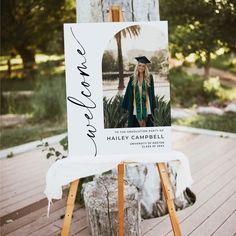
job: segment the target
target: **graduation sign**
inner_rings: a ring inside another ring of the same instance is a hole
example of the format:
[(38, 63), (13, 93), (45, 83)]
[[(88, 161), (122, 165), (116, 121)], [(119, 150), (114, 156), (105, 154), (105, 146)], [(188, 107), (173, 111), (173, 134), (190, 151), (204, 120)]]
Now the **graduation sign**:
[(167, 22), (119, 22), (115, 23), (92, 23), (64, 24), (66, 74), (69, 151), (70, 155), (79, 158), (88, 154), (92, 159), (98, 155), (161, 152), (165, 152), (171, 150), (170, 98), (168, 76), (168, 45)]

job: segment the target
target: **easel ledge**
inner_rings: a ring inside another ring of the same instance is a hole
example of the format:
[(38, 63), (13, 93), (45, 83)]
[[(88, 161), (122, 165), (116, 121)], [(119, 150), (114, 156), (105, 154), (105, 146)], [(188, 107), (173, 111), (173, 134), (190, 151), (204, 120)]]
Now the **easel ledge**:
[[(181, 232), (176, 214), (174, 202), (174, 195), (173, 190), (168, 174), (167, 168), (165, 163), (157, 163), (156, 165), (158, 170), (164, 194), (166, 201), (170, 219), (172, 226), (173, 232), (175, 236), (181, 236)], [(124, 236), (124, 164), (136, 163), (134, 162), (124, 162), (118, 165), (118, 198), (119, 220), (119, 236)], [(79, 182), (79, 179), (71, 182), (70, 189), (67, 201), (66, 211), (65, 212), (65, 216), (61, 236), (68, 236), (69, 234), (71, 222), (74, 206), (76, 196)], [(123, 21), (123, 18), (120, 6), (114, 6), (110, 8), (110, 20), (113, 22), (118, 22)]]

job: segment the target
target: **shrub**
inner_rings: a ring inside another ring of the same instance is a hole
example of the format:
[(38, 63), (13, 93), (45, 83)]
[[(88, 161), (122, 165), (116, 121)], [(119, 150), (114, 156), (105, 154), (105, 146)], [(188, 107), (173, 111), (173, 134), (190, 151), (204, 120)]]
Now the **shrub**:
[(102, 64), (102, 71), (105, 72), (111, 72), (116, 71), (118, 70), (116, 58), (113, 52), (113, 51), (106, 50), (103, 55)]
[(4, 114), (8, 113), (7, 99), (4, 97), (2, 91), (0, 91), (0, 111), (1, 113), (0, 114)]
[(123, 97), (121, 96), (117, 96), (114, 98), (108, 99), (104, 97), (103, 101), (104, 115), (104, 127), (107, 128), (120, 128), (127, 127), (128, 114), (124, 112), (123, 108), (122, 107)]
[(215, 58), (211, 60), (211, 66), (222, 70), (228, 71), (232, 73), (236, 73), (236, 64), (235, 53), (231, 52), (232, 53), (229, 53), (218, 56)]
[(160, 97), (157, 96), (156, 99), (157, 107), (154, 111), (154, 122), (155, 126), (170, 126), (171, 124), (171, 115), (170, 102), (171, 101), (167, 102), (164, 100), (164, 96), (160, 98)]
[(219, 94), (220, 89), (221, 91), (221, 86), (220, 82), (219, 77), (210, 77), (209, 79), (204, 81), (203, 84), (203, 89), (206, 96), (209, 100), (217, 99)]
[(16, 114), (21, 114), (32, 113), (32, 101), (31, 96), (26, 95), (22, 94), (18, 94), (18, 92), (9, 92), (9, 94), (5, 95), (1, 92), (1, 114), (9, 114), (7, 113)]
[(170, 70), (170, 74), (169, 75), (170, 79), (171, 93), (171, 99), (173, 104), (175, 105), (179, 105), (184, 107), (188, 107), (191, 106), (196, 103), (203, 103), (205, 102), (204, 95), (203, 84), (204, 80), (199, 76), (195, 75), (189, 75), (185, 72), (179, 67), (180, 68), (174, 68)]
[[(104, 98), (103, 102), (104, 110), (104, 127), (107, 128), (122, 128), (127, 127), (128, 114), (124, 112), (123, 108), (122, 107), (123, 97), (121, 96), (117, 96), (108, 100), (108, 99)], [(170, 126), (171, 124), (170, 102), (168, 102), (164, 101), (164, 97), (159, 98), (157, 95), (156, 99), (157, 107), (154, 112), (154, 120), (155, 126)]]
[(35, 91), (35, 93), (33, 99), (33, 107), (34, 111), (33, 114), (34, 120), (38, 121), (41, 120), (61, 120), (65, 118), (66, 116), (66, 100), (65, 85), (65, 81), (63, 77), (60, 77), (56, 78), (43, 78), (45, 79), (40, 78), (39, 81), (40, 81)]
[(170, 77), (171, 95), (172, 103), (177, 106), (188, 107), (195, 105), (193, 104), (202, 105), (208, 105), (209, 103), (213, 103), (216, 105), (222, 106), (226, 102), (232, 101), (236, 99), (235, 88), (229, 88), (222, 86), (218, 77), (212, 77), (207, 80), (197, 75), (190, 75), (185, 72), (180, 68), (174, 68), (170, 70)]

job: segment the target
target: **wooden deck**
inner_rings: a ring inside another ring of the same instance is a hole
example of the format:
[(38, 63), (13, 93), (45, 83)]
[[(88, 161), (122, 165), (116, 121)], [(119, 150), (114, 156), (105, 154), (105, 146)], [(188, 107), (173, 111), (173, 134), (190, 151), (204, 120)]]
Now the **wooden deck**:
[[(183, 235), (206, 236), (212, 235), (223, 236), (230, 236), (236, 234), (236, 139), (230, 138), (225, 138), (174, 131), (173, 138), (174, 149), (183, 151), (189, 158), (194, 182), (192, 189), (197, 196), (197, 202), (191, 207), (177, 213), (181, 229)], [(1, 235), (16, 236), (24, 236), (31, 235), (40, 236), (59, 235), (64, 220), (60, 218), (64, 214), (66, 201), (63, 199), (54, 203), (51, 209), (50, 219), (46, 217), (47, 210), (46, 201), (43, 194), (43, 190), (45, 186), (45, 175), (46, 171), (53, 160), (46, 160), (45, 154), (38, 150), (36, 151), (27, 153), (16, 156), (11, 159), (5, 159), (0, 161), (1, 174), (0, 187), (1, 192), (0, 199), (0, 215), (2, 223), (9, 222), (1, 227)], [(173, 235), (170, 223), (168, 216), (142, 221), (142, 234), (146, 236)], [(71, 235), (88, 236), (88, 231), (85, 210), (76, 205), (71, 228)]]

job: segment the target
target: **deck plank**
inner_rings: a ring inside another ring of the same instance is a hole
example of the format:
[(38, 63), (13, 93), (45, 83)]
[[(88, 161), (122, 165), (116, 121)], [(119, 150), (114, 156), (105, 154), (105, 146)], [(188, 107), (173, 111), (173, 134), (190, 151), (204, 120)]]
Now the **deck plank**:
[[(41, 217), (46, 217), (47, 211), (47, 207), (44, 207), (31, 213), (27, 215), (16, 220), (9, 224), (5, 224), (2, 228), (3, 228), (3, 235), (6, 235), (18, 230), (21, 228), (26, 227), (34, 222)], [(55, 201), (53, 205), (51, 205), (50, 214), (51, 215), (56, 211), (60, 209), (65, 207), (66, 203), (66, 199), (65, 198), (61, 199), (63, 200)]]
[(236, 235), (236, 210), (234, 210), (233, 214), (228, 218), (224, 221), (224, 223), (211, 235), (217, 236), (221, 236), (225, 235), (234, 236)]
[[(193, 192), (197, 195), (197, 201), (193, 206), (178, 212), (177, 213), (183, 235), (215, 235), (220, 236), (225, 235), (230, 236), (235, 234), (236, 216), (235, 195), (236, 197), (236, 158), (235, 160), (236, 150), (235, 139), (231, 138), (225, 138), (174, 131), (172, 137), (174, 150), (183, 151), (189, 158), (191, 171), (194, 181), (192, 188)], [(17, 209), (22, 209), (31, 203), (41, 200), (46, 197), (42, 194), (44, 187), (46, 171), (54, 160), (47, 160), (44, 153), (39, 150), (35, 150), (28, 153), (18, 155), (10, 159), (6, 159), (0, 160), (0, 169), (1, 173), (0, 186), (1, 195), (0, 196), (1, 211), (4, 210), (4, 214), (9, 213)], [(64, 199), (55, 203), (51, 209), (51, 214), (49, 220), (46, 216), (47, 206), (43, 207), (19, 218), (9, 224), (5, 224), (1, 229), (1, 235), (13, 235), (36, 236), (36, 235), (53, 236), (60, 235), (63, 219), (59, 218), (64, 214), (66, 204), (66, 200)], [(160, 218), (145, 220), (141, 223), (143, 235), (149, 236), (153, 235), (173, 235), (168, 215)], [(70, 235), (88, 236), (89, 234), (84, 209), (78, 209), (77, 205), (72, 222)]]
[[(29, 152), (25, 152), (14, 156), (11, 158), (1, 159), (1, 165), (0, 165), (4, 170), (5, 171), (13, 171), (17, 168), (21, 169), (22, 168), (22, 163), (24, 163), (24, 165), (23, 167), (31, 167), (35, 165), (33, 164), (37, 164), (41, 162), (48, 161), (54, 161), (53, 158), (49, 159), (46, 159), (46, 153), (48, 152), (42, 152), (42, 148), (37, 148), (34, 150), (30, 150)], [(51, 146), (55, 148), (58, 150), (63, 153), (65, 153), (65, 151), (63, 151), (61, 146), (58, 144), (54, 145)]]
[(216, 232), (219, 227), (224, 223), (225, 219), (229, 218), (233, 213), (236, 210), (231, 207), (236, 203), (236, 192), (234, 192), (231, 196), (227, 197), (227, 198), (223, 204), (216, 207), (215, 211), (207, 217), (205, 217), (204, 221), (199, 225), (196, 226), (194, 223), (194, 227), (190, 229), (192, 231), (188, 234), (195, 236), (201, 235), (203, 236), (207, 236), (211, 235), (215, 232)]
[[(45, 224), (46, 222), (44, 219), (44, 224), (40, 226), (40, 228), (36, 225), (38, 229), (38, 230), (26, 235), (26, 236), (30, 236), (47, 235), (55, 235), (59, 233), (57, 232), (60, 232), (62, 227), (63, 221), (64, 220), (59, 217), (58, 218), (58, 214), (54, 216), (52, 216), (53, 220), (53, 224), (48, 224), (50, 223)], [(86, 222), (85, 211), (84, 207), (83, 209), (75, 210), (73, 214), (73, 218), (72, 225), (74, 225), (75, 219), (80, 219), (78, 220), (79, 224), (78, 227), (81, 227), (81, 223), (83, 225), (84, 222)], [(65, 207), (60, 210), (60, 215), (63, 215), (65, 211)]]
[[(227, 143), (222, 142), (222, 145), (218, 144), (217, 147), (215, 147), (211, 145), (208, 146), (208, 150), (204, 150), (202, 153), (200, 158), (194, 163), (190, 162), (192, 173), (193, 174), (198, 171), (203, 167), (210, 164), (222, 156), (225, 158), (227, 157), (227, 153), (230, 152), (236, 152), (235, 148), (232, 149), (231, 144), (230, 142), (229, 146)], [(192, 155), (188, 155), (190, 158), (190, 160), (197, 157), (193, 154)]]
[[(78, 212), (76, 212), (76, 218), (75, 216), (73, 220), (72, 218), (72, 222), (70, 230), (70, 235), (74, 235), (82, 233), (84, 230), (88, 228), (87, 217), (86, 218), (86, 214), (85, 210), (82, 214)], [(62, 227), (62, 222), (57, 222), (57, 226), (60, 229), (55, 232), (55, 235), (60, 234)]]
[[(232, 196), (231, 194), (236, 192), (236, 183), (233, 178), (233, 180), (228, 183), (227, 184), (227, 185), (205, 202), (190, 215), (188, 217), (184, 217), (183, 221), (180, 217), (181, 221), (181, 230), (184, 236), (185, 235), (189, 235), (192, 231), (194, 229), (198, 227), (207, 219), (220, 207), (229, 199), (229, 195)], [(217, 223), (214, 224), (216, 225), (211, 225), (216, 229), (217, 227)], [(167, 235), (173, 235), (172, 232)], [(204, 230), (201, 232), (204, 233)]]
[(45, 154), (39, 150), (35, 150), (28, 153), (24, 153), (14, 157), (11, 159), (4, 159), (0, 160), (1, 171), (0, 188), (1, 195), (0, 196), (0, 216), (1, 218), (11, 213), (22, 209), (27, 206), (46, 198), (43, 193), (45, 186), (45, 180), (47, 171), (50, 166), (54, 161), (53, 159), (46, 159)]
[(229, 152), (227, 153), (227, 157), (223, 155), (220, 155), (220, 157), (214, 158), (216, 159), (209, 164), (204, 166), (193, 174), (192, 175), (194, 179), (194, 184), (199, 183), (205, 180), (201, 177), (203, 176), (206, 177), (211, 174), (216, 172), (219, 174), (218, 170), (219, 171), (224, 171), (225, 168), (227, 168), (232, 165), (232, 159), (230, 153), (232, 153), (234, 156), (234, 152)]
[[(230, 146), (231, 148), (231, 143), (233, 143), (234, 142), (230, 140), (229, 142), (228, 140), (221, 138), (223, 139), (215, 139), (210, 138), (213, 139), (210, 141), (209, 139), (208, 141), (204, 140), (205, 143), (201, 145), (200, 143), (196, 143), (196, 146), (190, 146), (189, 149), (184, 147), (180, 150), (183, 151), (189, 158), (189, 162), (190, 160), (191, 167), (193, 167), (200, 164), (205, 161), (213, 160), (214, 158), (214, 156), (219, 156), (220, 154), (224, 154), (224, 153), (227, 149), (228, 151), (227, 146)], [(186, 145), (188, 146), (188, 142)], [(202, 136), (198, 137), (201, 138), (201, 137)]]
[[(228, 171), (232, 169), (232, 162), (230, 162), (230, 161), (223, 166), (222, 167), (224, 168), (219, 168), (212, 172), (209, 172), (209, 175), (204, 178), (198, 181), (200, 182), (196, 182), (193, 184), (193, 188), (196, 195), (197, 193), (197, 203), (194, 204), (199, 204), (199, 196), (198, 194), (208, 187), (218, 179), (219, 181), (219, 176), (226, 174)], [(147, 232), (154, 230), (154, 234), (156, 233), (160, 233), (158, 230), (158, 225), (165, 220), (168, 223), (166, 224), (170, 224), (169, 219), (168, 217), (162, 217), (158, 219), (151, 219), (144, 221), (143, 225), (142, 226), (142, 232), (143, 232), (145, 236)], [(236, 160), (234, 160), (234, 165), (236, 162)], [(156, 229), (153, 227), (156, 226)], [(205, 170), (202, 171), (205, 172)], [(234, 174), (234, 169), (233, 172)], [(200, 174), (201, 176), (201, 171)]]
[[(195, 191), (194, 191), (197, 195), (197, 202), (192, 206), (182, 211), (178, 212), (177, 213), (179, 221), (179, 222), (183, 222), (188, 216), (193, 214), (195, 211), (204, 206), (204, 204), (210, 200), (217, 192), (222, 191), (222, 186), (227, 186), (227, 190), (230, 191), (231, 187), (229, 183), (235, 183), (234, 178), (236, 174), (236, 167), (235, 167), (231, 169), (231, 170), (220, 176), (212, 183), (211, 184), (205, 183), (205, 188), (199, 192)], [(160, 221), (155, 224), (150, 232), (147, 232), (143, 231), (144, 235), (150, 236), (153, 235), (165, 235), (171, 231), (172, 229), (168, 218), (165, 218), (164, 220), (160, 222)], [(228, 194), (228, 192), (225, 193)]]
[[(25, 236), (37, 234), (35, 235), (48, 235), (52, 232), (54, 232), (59, 229), (58, 228), (55, 224), (58, 220), (63, 221), (60, 217), (64, 214), (65, 210), (65, 204), (61, 206), (53, 212), (50, 213), (50, 217), (48, 219), (46, 215), (47, 211), (47, 208), (44, 208), (44, 212), (42, 215), (38, 215), (38, 218), (36, 219), (31, 223), (27, 224), (20, 228), (19, 228), (13, 232), (5, 235), (10, 236), (16, 236), (23, 235)], [(40, 232), (43, 231), (45, 232), (45, 234), (41, 234)], [(46, 227), (47, 231), (46, 233), (44, 230)], [(79, 207), (77, 206), (74, 208), (76, 209)]]

